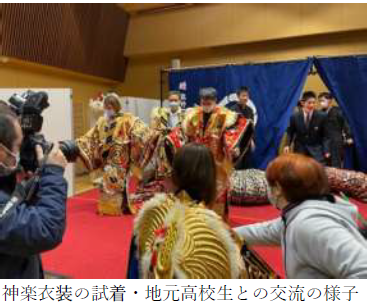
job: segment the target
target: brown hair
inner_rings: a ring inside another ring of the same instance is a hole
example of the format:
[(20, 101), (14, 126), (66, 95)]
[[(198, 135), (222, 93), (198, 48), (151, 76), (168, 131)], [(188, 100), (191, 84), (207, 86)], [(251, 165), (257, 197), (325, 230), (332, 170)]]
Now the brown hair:
[(113, 107), (113, 108), (117, 113), (120, 112), (121, 108), (121, 105), (118, 98), (114, 95), (112, 94), (108, 94), (106, 98), (104, 100), (104, 105), (109, 105)]
[(322, 165), (315, 160), (309, 157), (303, 155), (290, 153), (292, 154), (284, 154), (278, 157), (268, 165), (266, 172), (266, 177), (268, 182), (271, 186), (275, 186), (278, 183), (281, 187), (285, 198), (290, 202), (301, 202), (309, 198), (316, 196), (320, 196), (328, 194), (329, 190), (328, 178)]
[(211, 204), (215, 198), (216, 194), (216, 167), (213, 155), (209, 148), (200, 144), (191, 143), (184, 146), (175, 154), (173, 164), (173, 171), (174, 169), (173, 180), (174, 184), (181, 190), (185, 190), (191, 198), (199, 202), (203, 201), (207, 205)]

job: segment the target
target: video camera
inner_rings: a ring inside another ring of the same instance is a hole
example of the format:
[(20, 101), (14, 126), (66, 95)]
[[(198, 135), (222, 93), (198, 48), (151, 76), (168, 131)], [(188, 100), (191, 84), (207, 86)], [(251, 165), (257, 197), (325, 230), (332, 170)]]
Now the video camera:
[[(20, 163), (26, 172), (28, 171), (35, 172), (39, 165), (38, 162), (35, 150), (36, 145), (40, 145), (42, 148), (45, 154), (49, 153), (52, 147), (52, 143), (48, 142), (41, 132), (43, 124), (42, 112), (49, 107), (48, 96), (46, 92), (34, 92), (29, 90), (21, 95), (15, 94), (10, 97), (9, 102), (12, 109), (20, 118), (21, 125), (24, 136), (20, 151)], [(79, 154), (78, 146), (71, 140), (59, 142), (59, 146), (68, 162), (75, 162)]]

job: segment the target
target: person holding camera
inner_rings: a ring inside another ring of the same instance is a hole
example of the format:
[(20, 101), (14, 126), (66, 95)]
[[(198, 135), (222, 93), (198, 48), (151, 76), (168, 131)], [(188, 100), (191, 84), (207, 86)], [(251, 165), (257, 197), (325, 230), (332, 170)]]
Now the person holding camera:
[(35, 175), (39, 176), (38, 185), (32, 199), (32, 205), (27, 199), (27, 189), (22, 182), (17, 183), (16, 176), (19, 166), (19, 157), (23, 136), (22, 130), (17, 118), (9, 112), (1, 111), (0, 116), (0, 278), (17, 278), (21, 279), (40, 278), (44, 277), (41, 260), (40, 253), (54, 248), (61, 243), (65, 229), (66, 217), (67, 183), (63, 176), (67, 161), (57, 145), (45, 156), (40, 146), (36, 146), (36, 154), (39, 161), (42, 166)]

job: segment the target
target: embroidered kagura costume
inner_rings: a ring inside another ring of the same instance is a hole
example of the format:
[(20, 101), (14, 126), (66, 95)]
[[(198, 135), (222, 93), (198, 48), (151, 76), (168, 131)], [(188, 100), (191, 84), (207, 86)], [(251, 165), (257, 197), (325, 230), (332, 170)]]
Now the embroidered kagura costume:
[(119, 215), (125, 212), (132, 212), (133, 210), (128, 200), (127, 187), (127, 179), (129, 174), (139, 174), (140, 170), (145, 166), (150, 159), (155, 148), (158, 136), (151, 130), (139, 119), (128, 113), (117, 115), (111, 122), (102, 116), (93, 128), (83, 136), (76, 140), (78, 146), (80, 151), (80, 157), (89, 171), (103, 169), (102, 191), (99, 207), (100, 214)]
[(241, 256), (242, 243), (235, 233), (223, 222), (222, 218), (213, 211), (206, 208), (202, 203), (198, 204), (191, 199), (183, 190), (176, 196), (172, 194), (158, 194), (145, 203), (135, 220), (134, 229), (134, 251), (131, 251), (130, 264), (129, 269), (135, 268), (134, 264), (138, 264), (137, 278), (174, 279), (228, 279), (251, 278), (272, 278), (276, 276), (267, 265), (250, 251), (246, 257)]
[(176, 119), (174, 123), (171, 120), (171, 111), (169, 108), (163, 107), (156, 107), (158, 108), (154, 108), (151, 114), (151, 122), (150, 127), (154, 129), (162, 132), (169, 131), (172, 129), (181, 125), (184, 119), (184, 111), (180, 108), (176, 113), (172, 114), (175, 118)]
[[(170, 108), (158, 107), (159, 108), (154, 108), (151, 114), (151, 120), (150, 127), (154, 130), (160, 133), (157, 147), (151, 163), (151, 168), (154, 172), (153, 176), (157, 179), (161, 179), (166, 177), (168, 162), (162, 162), (159, 160), (166, 160), (165, 141), (168, 134), (175, 128), (180, 127), (185, 117), (185, 112), (180, 108), (176, 113), (171, 113)], [(174, 118), (174, 120), (171, 119)]]
[[(223, 107), (216, 106), (211, 114), (207, 114), (203, 112), (202, 107), (191, 108), (186, 112), (186, 116), (181, 128), (176, 128), (167, 136), (165, 144), (165, 158), (161, 159), (162, 163), (160, 169), (163, 170), (162, 176), (169, 176), (171, 172), (171, 162), (176, 151), (185, 144), (193, 142), (206, 145), (212, 152), (214, 156), (217, 168), (217, 198), (212, 207), (219, 215), (226, 216), (227, 212), (227, 194), (228, 180), (233, 169), (234, 164), (243, 157), (249, 148), (251, 139), (253, 134), (253, 125), (250, 121)], [(204, 117), (209, 115), (207, 122), (204, 122)]]

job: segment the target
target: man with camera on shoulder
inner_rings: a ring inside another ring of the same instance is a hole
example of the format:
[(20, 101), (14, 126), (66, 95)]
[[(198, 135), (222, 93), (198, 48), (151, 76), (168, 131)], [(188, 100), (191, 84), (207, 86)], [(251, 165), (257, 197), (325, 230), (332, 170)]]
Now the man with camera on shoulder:
[(23, 138), (22, 129), (16, 116), (10, 112), (0, 111), (0, 118), (0, 278), (17, 278), (21, 279), (40, 278), (44, 277), (41, 260), (40, 253), (54, 248), (60, 244), (65, 230), (66, 218), (67, 183), (63, 176), (67, 161), (57, 145), (45, 156), (40, 146), (36, 146), (36, 153), (39, 164), (42, 164), (36, 174), (38, 179), (31, 204), (27, 199), (28, 190), (24, 183), (18, 182), (16, 177), (19, 166), (19, 153)]

